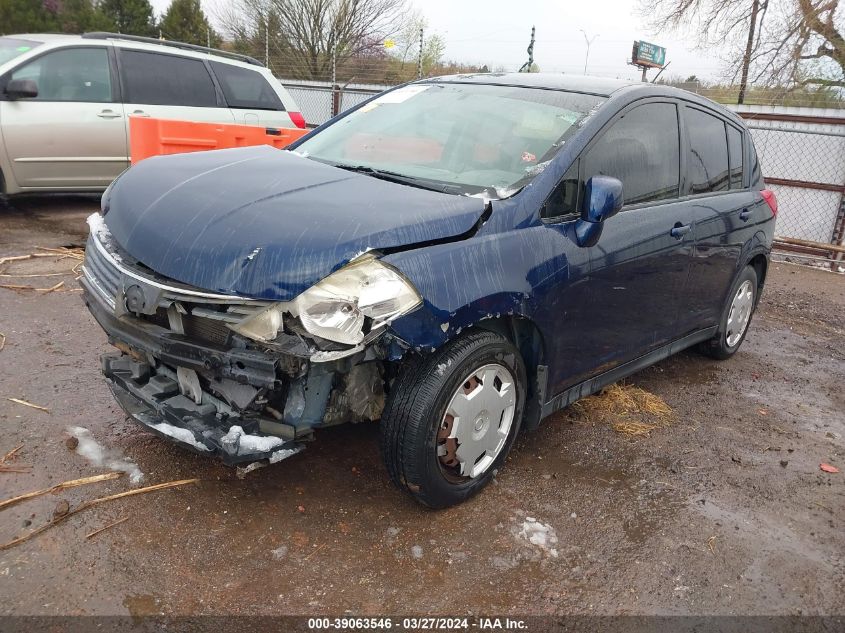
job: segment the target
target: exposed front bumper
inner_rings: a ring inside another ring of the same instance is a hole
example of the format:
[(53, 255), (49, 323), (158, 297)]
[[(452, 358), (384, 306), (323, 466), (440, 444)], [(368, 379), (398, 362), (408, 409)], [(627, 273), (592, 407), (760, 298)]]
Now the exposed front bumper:
[(125, 354), (115, 354), (102, 356), (102, 368), (110, 388), (118, 402), (131, 417), (151, 431), (197, 453), (220, 456), (229, 465), (266, 459), (274, 463), (299, 452), (305, 447), (302, 443), (260, 433), (255, 422), (246, 423), (228, 414), (214, 402), (197, 403), (180, 393), (177, 380), (162, 368), (155, 370), (147, 363), (136, 360)]
[[(273, 463), (300, 452), (305, 444), (295, 440), (295, 431), (287, 438), (261, 432), (262, 420), (254, 416), (243, 416), (242, 412), (204, 391), (201, 405), (181, 393), (174, 368), (182, 367), (200, 372), (212, 371), (217, 375), (242, 385), (271, 388), (278, 386), (277, 359), (255, 350), (241, 349), (220, 349), (210, 344), (185, 340), (166, 329), (140, 319), (115, 316), (113, 308), (104, 301), (101, 293), (83, 276), (80, 280), (88, 308), (109, 337), (109, 341), (123, 351), (101, 356), (102, 368), (108, 384), (117, 401), (132, 418), (152, 432), (197, 453), (217, 456), (230, 465), (267, 459)], [(293, 428), (278, 424), (278, 428)]]

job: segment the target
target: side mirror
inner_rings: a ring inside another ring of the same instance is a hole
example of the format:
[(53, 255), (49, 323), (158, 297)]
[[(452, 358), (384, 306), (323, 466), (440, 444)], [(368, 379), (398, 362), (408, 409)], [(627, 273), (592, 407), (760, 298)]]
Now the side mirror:
[(12, 79), (7, 83), (5, 91), (6, 95), (12, 99), (33, 98), (38, 97), (38, 87), (36, 82), (31, 79)]
[(596, 244), (601, 234), (604, 221), (618, 213), (623, 206), (623, 186), (621, 181), (610, 176), (598, 175), (590, 178), (586, 184), (581, 217), (576, 223), (575, 229), (578, 246), (588, 247)]

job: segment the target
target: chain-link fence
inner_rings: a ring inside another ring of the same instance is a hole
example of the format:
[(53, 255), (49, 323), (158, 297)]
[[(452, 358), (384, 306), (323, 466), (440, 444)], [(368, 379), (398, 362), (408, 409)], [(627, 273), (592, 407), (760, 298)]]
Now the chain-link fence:
[(741, 108), (740, 115), (745, 118), (759, 156), (767, 186), (775, 192), (779, 205), (776, 235), (781, 247), (809, 255), (836, 260), (842, 260), (842, 253), (835, 250), (820, 248), (813, 244), (842, 246), (845, 233), (845, 115), (842, 111), (805, 108), (746, 108)]
[(281, 81), (297, 103), (309, 127), (315, 127), (327, 121), (333, 116), (358, 104), (391, 86), (366, 84), (351, 84), (341, 85), (328, 82), (304, 81)]

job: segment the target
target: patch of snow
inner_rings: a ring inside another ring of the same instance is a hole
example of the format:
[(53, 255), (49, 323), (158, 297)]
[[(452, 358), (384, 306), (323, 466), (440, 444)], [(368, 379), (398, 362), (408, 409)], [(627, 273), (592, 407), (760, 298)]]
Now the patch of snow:
[(189, 445), (201, 451), (206, 452), (210, 450), (207, 446), (196, 440), (195, 436), (189, 429), (178, 427), (163, 422), (155, 425), (149, 425), (155, 430), (174, 439)]
[(526, 517), (517, 536), (546, 552), (552, 557), (556, 558), (558, 554), (556, 547), (558, 540), (555, 530), (549, 525), (543, 523), (532, 517)]
[(285, 558), (288, 552), (288, 546), (283, 545), (271, 551), (272, 556), (274, 560), (281, 560)]
[(229, 451), (239, 455), (250, 453), (257, 453), (269, 451), (285, 442), (283, 438), (272, 436), (263, 436), (251, 435), (244, 432), (243, 428), (237, 425), (233, 425), (226, 434), (220, 438), (220, 442), (224, 446), (234, 450)]
[(444, 333), (448, 330), (449, 326), (449, 324), (450, 323), (446, 322), (442, 324), (441, 324), (440, 328)]
[(76, 448), (76, 453), (88, 460), (93, 465), (127, 473), (131, 484), (139, 484), (143, 479), (143, 474), (138, 465), (115, 451), (107, 450), (96, 441), (90, 431), (82, 426), (67, 427), (67, 432), (78, 440), (78, 444)]
[(287, 449), (281, 449), (272, 453), (269, 458), (269, 463), (274, 464), (294, 455), (302, 451), (303, 447), (298, 447)]
[(418, 545), (415, 545), (411, 547), (411, 553), (414, 559), (422, 559), (423, 555), (423, 550), (422, 546)]

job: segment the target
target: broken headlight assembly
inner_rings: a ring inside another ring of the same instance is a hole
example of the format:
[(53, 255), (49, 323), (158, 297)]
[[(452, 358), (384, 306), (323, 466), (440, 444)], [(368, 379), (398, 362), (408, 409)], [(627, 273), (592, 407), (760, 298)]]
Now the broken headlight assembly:
[(356, 345), (362, 342), (366, 334), (376, 330), (421, 305), (422, 299), (414, 287), (399, 272), (371, 256), (363, 256), (328, 276), (298, 296), (292, 304), (275, 304), (243, 322), (228, 326), (236, 332), (254, 340), (266, 342), (273, 340), (283, 328), (283, 313), (289, 309), (298, 316), (304, 330), (315, 337), (346, 345)]

